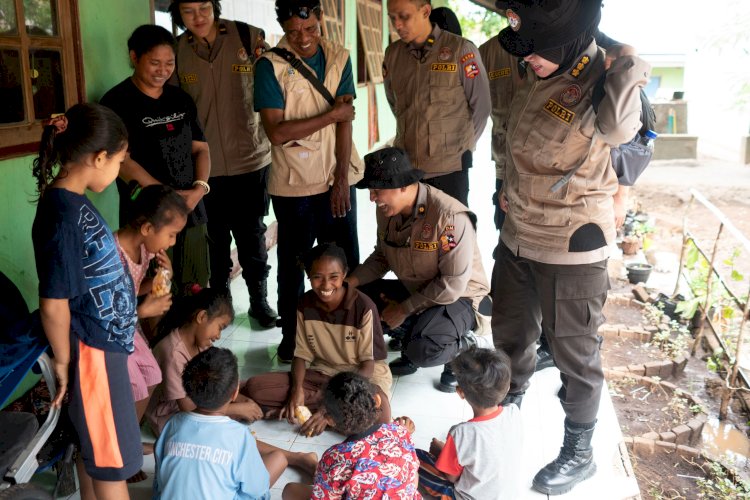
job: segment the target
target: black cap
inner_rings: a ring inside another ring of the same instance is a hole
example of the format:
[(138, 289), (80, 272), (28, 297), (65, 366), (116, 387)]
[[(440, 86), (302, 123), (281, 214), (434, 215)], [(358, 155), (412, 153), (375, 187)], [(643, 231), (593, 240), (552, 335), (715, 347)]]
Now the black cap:
[(598, 25), (601, 11), (601, 0), (529, 0), (525, 1), (512, 0), (505, 2), (496, 2), (500, 5), (507, 6), (505, 14), (510, 24), (498, 34), (500, 42), (504, 49), (515, 56), (520, 57), (563, 46), (575, 40), (584, 33), (593, 25)]
[(425, 171), (413, 168), (406, 153), (401, 148), (389, 147), (368, 154), (364, 156), (365, 167), (364, 178), (355, 185), (358, 189), (395, 189), (410, 185), (422, 179)]

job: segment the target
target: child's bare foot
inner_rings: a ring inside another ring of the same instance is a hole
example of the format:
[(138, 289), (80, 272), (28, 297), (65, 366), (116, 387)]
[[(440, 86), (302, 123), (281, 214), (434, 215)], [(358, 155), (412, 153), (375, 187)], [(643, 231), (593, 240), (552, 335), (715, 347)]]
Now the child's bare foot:
[(143, 451), (143, 455), (150, 455), (154, 453), (154, 443), (148, 443), (144, 442), (143, 444), (142, 442)]
[(148, 477), (146, 473), (142, 470), (139, 470), (138, 472), (126, 480), (127, 483), (136, 483), (141, 482), (147, 479)]

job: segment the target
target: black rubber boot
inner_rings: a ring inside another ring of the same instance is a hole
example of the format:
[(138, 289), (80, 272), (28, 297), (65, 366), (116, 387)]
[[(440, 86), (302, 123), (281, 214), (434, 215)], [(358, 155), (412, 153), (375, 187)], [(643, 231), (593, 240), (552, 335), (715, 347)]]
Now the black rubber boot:
[(588, 424), (576, 424), (566, 419), (564, 441), (557, 458), (538, 472), (533, 480), (532, 485), (535, 490), (550, 495), (560, 495), (569, 491), (580, 482), (593, 476), (596, 471), (596, 467), (593, 457), (593, 449), (591, 445), (591, 441), (594, 431), (595, 422)]
[(277, 312), (268, 304), (267, 297), (267, 279), (262, 280), (248, 285), (250, 300), (250, 308), (247, 314), (256, 319), (261, 326), (265, 328), (270, 328), (276, 326), (276, 320), (278, 316)]
[(402, 353), (402, 356), (389, 363), (392, 374), (397, 376), (410, 375), (416, 372), (418, 368), (406, 355)]
[(446, 364), (442, 373), (440, 379), (437, 389), (442, 392), (448, 393), (452, 393), (456, 392), (456, 388), (458, 385), (456, 378), (449, 364)]

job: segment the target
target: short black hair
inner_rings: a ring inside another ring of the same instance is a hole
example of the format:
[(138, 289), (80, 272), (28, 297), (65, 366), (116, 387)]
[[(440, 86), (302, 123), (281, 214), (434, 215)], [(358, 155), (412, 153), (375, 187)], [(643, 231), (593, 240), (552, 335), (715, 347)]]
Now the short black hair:
[[(168, 10), (171, 16), (173, 23), (177, 26), (182, 29), (186, 29), (180, 13), (179, 6), (180, 3), (188, 3), (177, 0), (173, 0), (169, 5)], [(214, 20), (217, 21), (220, 17), (221, 13), (221, 9), (220, 0), (205, 0), (211, 2), (213, 7)], [(195, 3), (205, 3), (205, 1), (194, 0)]]
[(238, 385), (239, 376), (237, 358), (229, 349), (214, 347), (210, 347), (196, 356), (187, 363), (182, 374), (182, 383), (187, 395), (199, 409), (215, 410), (220, 408), (230, 401)]
[(341, 264), (344, 272), (348, 272), (348, 267), (346, 255), (343, 249), (334, 243), (323, 243), (314, 247), (306, 253), (303, 260), (305, 270), (308, 276), (310, 275), (312, 266), (314, 262), (324, 257), (326, 257), (338, 260)]
[(127, 43), (129, 51), (133, 51), (137, 59), (149, 52), (155, 47), (163, 45), (167, 45), (174, 50), (175, 39), (171, 33), (163, 27), (155, 25), (141, 25), (135, 29), (129, 38)]
[(324, 392), (323, 401), (326, 411), (333, 421), (337, 430), (342, 433), (348, 435), (356, 434), (364, 431), (371, 427), (377, 419), (380, 411), (377, 407), (374, 399), (375, 389), (369, 381), (359, 374), (352, 372), (342, 372), (335, 375), (329, 380)]
[(455, 358), (450, 365), (458, 383), (467, 401), (473, 406), (480, 408), (491, 408), (499, 405), (508, 392), (510, 384), (510, 358), (502, 351), (472, 347)]

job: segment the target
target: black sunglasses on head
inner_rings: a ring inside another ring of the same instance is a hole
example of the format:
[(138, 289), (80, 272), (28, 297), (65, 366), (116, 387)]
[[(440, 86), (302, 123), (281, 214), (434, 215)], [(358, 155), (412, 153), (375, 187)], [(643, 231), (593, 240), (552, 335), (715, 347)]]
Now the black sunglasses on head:
[(286, 8), (277, 8), (277, 15), (280, 21), (285, 21), (294, 16), (296, 16), (304, 20), (308, 20), (313, 13), (319, 16), (320, 10), (320, 4), (317, 4), (311, 7), (305, 6), (290, 6)]

